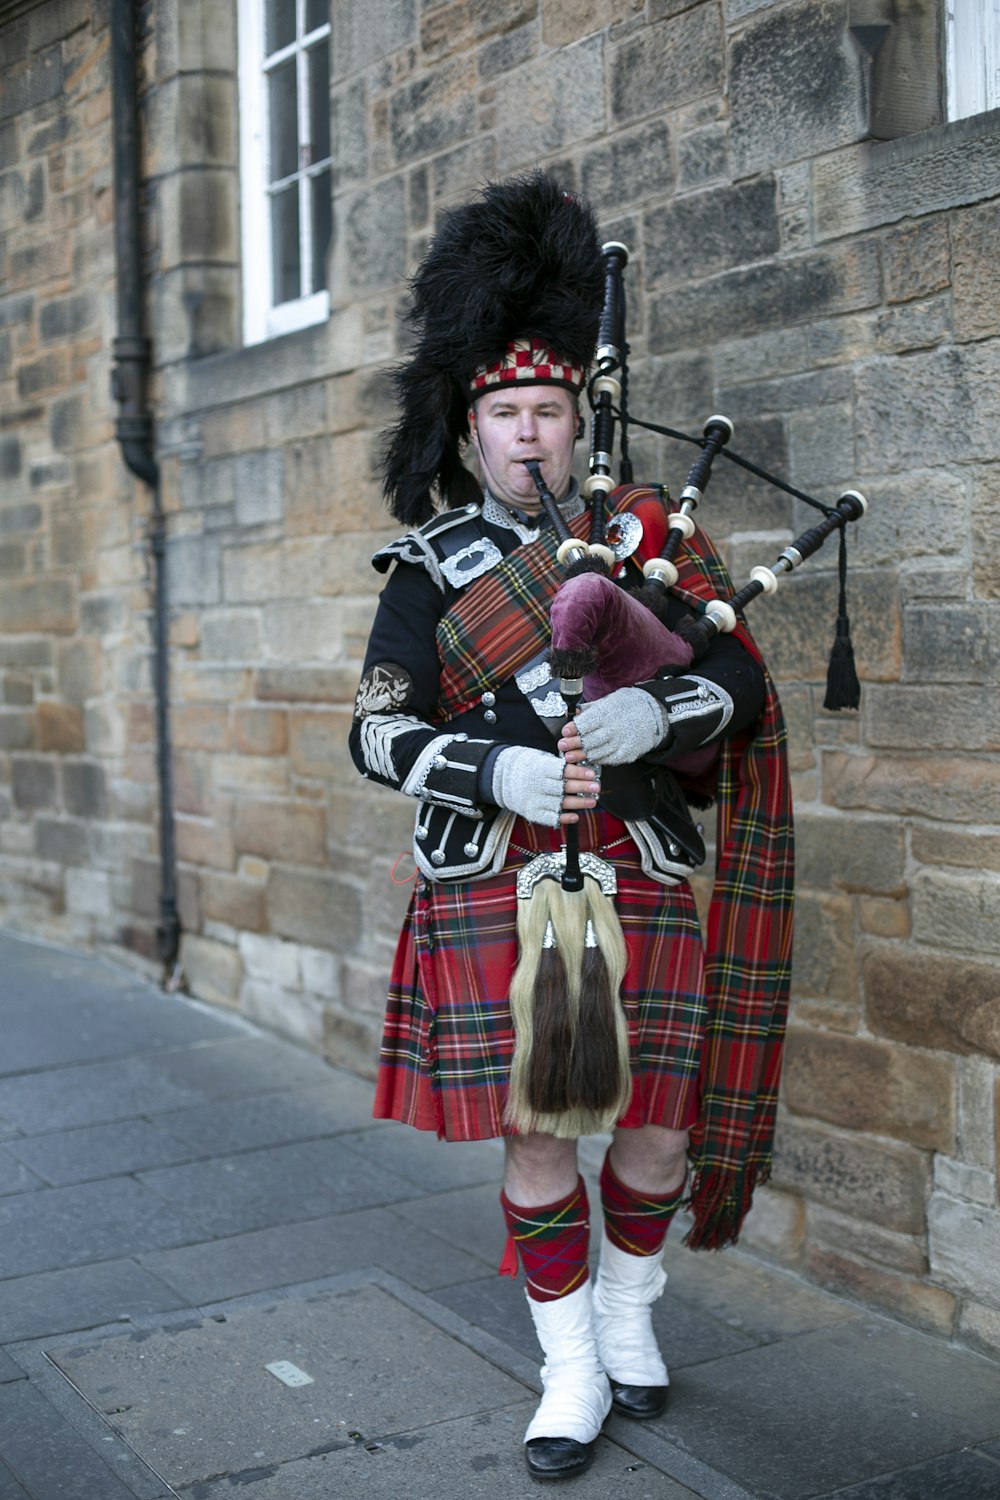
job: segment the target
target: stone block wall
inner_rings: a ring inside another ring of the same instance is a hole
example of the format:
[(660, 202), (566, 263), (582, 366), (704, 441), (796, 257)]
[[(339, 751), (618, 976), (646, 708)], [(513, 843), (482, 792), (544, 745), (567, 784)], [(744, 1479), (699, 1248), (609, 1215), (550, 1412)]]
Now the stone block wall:
[[(375, 477), (380, 434), (391, 415), (385, 368), (405, 350), (405, 285), (439, 213), (488, 177), (545, 164), (593, 199), (608, 237), (627, 242), (633, 414), (696, 431), (713, 410), (733, 418), (736, 449), (827, 501), (850, 485), (868, 493), (872, 512), (851, 535), (850, 611), (863, 694), (860, 714), (829, 714), (820, 706), (837, 601), (836, 547), (829, 547), (750, 616), (786, 705), (798, 816), (799, 892), (793, 1004), (775, 1175), (749, 1222), (747, 1242), (820, 1282), (988, 1351), (1000, 1350), (998, 1131), (1000, 1127), (1000, 721), (995, 700), (1000, 570), (999, 309), (992, 250), (1000, 217), (1000, 117), (991, 114), (909, 135), (854, 32), (847, 0), (627, 0), (613, 12), (583, 0), (334, 0), (333, 25), (334, 238), (329, 322), (264, 345), (243, 349), (234, 0), (158, 0), (144, 10), (145, 237), (158, 444), (170, 533), (172, 731), (184, 970), (191, 992), (277, 1027), (366, 1072), (374, 1066), (385, 981), (407, 894), (409, 807), (355, 775), (344, 742), (378, 580), (367, 558), (389, 534)], [(149, 498), (124, 475), (112, 444), (107, 378), (113, 300), (104, 7), (67, 0), (34, 8), (0, 31), (0, 391), (0, 921), (151, 955), (159, 882), (144, 525)], [(720, 463), (702, 511), (741, 581), (811, 521), (811, 511)], [(637, 475), (680, 487), (691, 451), (665, 438), (633, 434)], [(897, 52), (919, 58), (927, 6), (897, 5)], [(926, 125), (938, 98), (929, 73), (915, 92)]]

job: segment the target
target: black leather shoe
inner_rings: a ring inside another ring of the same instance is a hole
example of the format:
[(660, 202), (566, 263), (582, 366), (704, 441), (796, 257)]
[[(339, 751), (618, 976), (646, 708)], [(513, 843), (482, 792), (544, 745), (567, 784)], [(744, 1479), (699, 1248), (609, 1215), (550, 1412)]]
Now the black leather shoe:
[(529, 1440), (524, 1446), (526, 1462), (529, 1474), (533, 1477), (542, 1480), (557, 1480), (569, 1478), (583, 1472), (590, 1465), (596, 1440), (586, 1444), (570, 1438), (552, 1437), (542, 1437)]
[(624, 1417), (636, 1420), (646, 1420), (660, 1415), (666, 1409), (669, 1386), (642, 1386), (622, 1384), (610, 1379), (613, 1410)]

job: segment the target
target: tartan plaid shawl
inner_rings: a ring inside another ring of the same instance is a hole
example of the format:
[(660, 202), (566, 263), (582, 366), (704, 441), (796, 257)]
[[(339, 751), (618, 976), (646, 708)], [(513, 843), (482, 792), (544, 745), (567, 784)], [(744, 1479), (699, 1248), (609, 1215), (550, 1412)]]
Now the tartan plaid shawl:
[[(777, 694), (765, 666), (766, 702), (756, 726), (722, 742), (716, 791), (718, 808), (716, 869), (705, 938), (708, 1026), (701, 1072), (702, 1105), (689, 1150), (695, 1171), (688, 1201), (695, 1221), (684, 1242), (694, 1249), (720, 1249), (737, 1240), (756, 1185), (769, 1180), (791, 975), (794, 861), (792, 812), (784, 723)], [(729, 597), (734, 590), (726, 568), (703, 533), (699, 531), (681, 548), (677, 593), (700, 612), (712, 597)], [(636, 487), (615, 496), (641, 515), (644, 525), (643, 554), (656, 556), (666, 536), (665, 510), (655, 492)], [(758, 649), (744, 623), (736, 628), (742, 643), (764, 668)]]
[[(783, 718), (775, 689), (765, 668), (766, 696), (762, 715), (752, 728), (723, 741), (716, 769), (718, 809), (716, 870), (705, 938), (708, 1024), (701, 1074), (701, 1111), (691, 1134), (692, 1184), (688, 1201), (695, 1221), (685, 1241), (693, 1249), (719, 1249), (737, 1240), (756, 1185), (769, 1179), (790, 980), (793, 906), (793, 829)], [(511, 674), (548, 640), (548, 605), (561, 580), (551, 535), (514, 552), (465, 591), (437, 628), (442, 668), (441, 718), (451, 718), (474, 700), (483, 683)], [(680, 575), (676, 593), (699, 612), (708, 600), (734, 593), (726, 568), (703, 533), (697, 530), (677, 560)], [(640, 515), (645, 529), (638, 560), (658, 555), (666, 535), (666, 512), (656, 491), (635, 485), (615, 492), (614, 511), (629, 509)], [(740, 640), (763, 666), (757, 646), (743, 624), (737, 627)], [(573, 529), (582, 536), (587, 520), (581, 516)]]

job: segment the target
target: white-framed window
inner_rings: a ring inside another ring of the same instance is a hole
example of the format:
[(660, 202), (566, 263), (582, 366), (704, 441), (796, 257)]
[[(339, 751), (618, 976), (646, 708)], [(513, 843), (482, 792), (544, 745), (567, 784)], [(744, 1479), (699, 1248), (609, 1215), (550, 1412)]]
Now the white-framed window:
[(253, 344), (327, 319), (331, 300), (327, 284), (327, 258), (332, 230), (330, 111), (330, 0), (238, 0), (241, 198), (244, 326), (244, 342)]
[(1000, 0), (945, 0), (947, 107), (947, 119), (956, 120), (1000, 107)]

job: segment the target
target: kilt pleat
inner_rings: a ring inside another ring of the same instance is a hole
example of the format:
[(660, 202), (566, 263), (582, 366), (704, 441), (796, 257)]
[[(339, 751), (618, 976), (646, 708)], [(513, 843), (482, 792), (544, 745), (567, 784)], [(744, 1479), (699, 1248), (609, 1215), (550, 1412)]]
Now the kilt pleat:
[[(420, 881), (412, 897), (397, 949), (388, 998), (374, 1112), (376, 1117), (399, 1120), (451, 1140), (484, 1139), (508, 1134), (503, 1119), (514, 1040), (508, 996), (517, 959), (515, 875), (533, 854), (559, 848), (559, 833), (519, 821), (515, 824), (507, 866), (500, 874), (481, 881), (448, 883)], [(593, 849), (615, 865), (619, 887), (616, 902), (629, 958), (621, 993), (632, 1047), (633, 1096), (621, 1124), (628, 1127), (651, 1123), (677, 1129), (690, 1128), (699, 1113), (698, 1080), (706, 1023), (703, 944), (689, 885), (665, 886), (642, 873), (638, 851), (622, 823), (599, 810), (580, 819), (581, 849)]]

